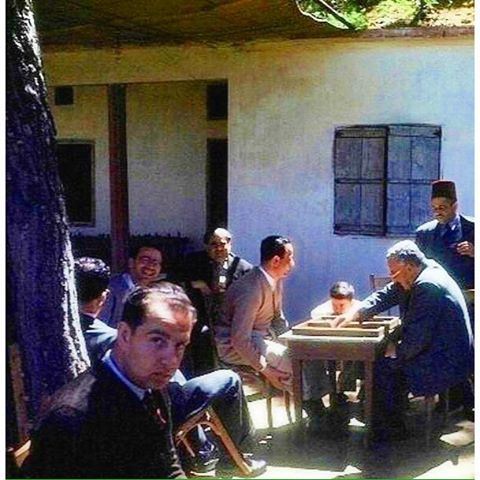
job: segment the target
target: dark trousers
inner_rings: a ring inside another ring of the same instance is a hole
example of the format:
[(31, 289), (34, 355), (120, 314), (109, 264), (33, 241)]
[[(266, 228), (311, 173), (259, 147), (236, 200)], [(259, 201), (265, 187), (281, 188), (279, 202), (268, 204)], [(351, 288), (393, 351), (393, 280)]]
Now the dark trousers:
[(403, 422), (403, 417), (408, 399), (408, 389), (405, 376), (396, 359), (382, 357), (375, 362), (374, 369), (374, 384), (373, 415), (372, 428), (374, 432), (381, 433), (386, 431), (399, 425)]
[[(244, 395), (240, 379), (237, 374), (229, 370), (217, 370), (217, 371), (197, 377), (187, 381), (178, 371), (169, 386), (169, 392), (172, 403), (172, 417), (175, 428), (206, 407), (212, 406), (220, 418), (226, 429), (236, 444), (246, 450), (250, 450), (253, 446), (254, 428), (249, 414), (247, 401)], [(204, 433), (201, 429), (198, 436), (201, 449), (203, 442), (207, 441)]]

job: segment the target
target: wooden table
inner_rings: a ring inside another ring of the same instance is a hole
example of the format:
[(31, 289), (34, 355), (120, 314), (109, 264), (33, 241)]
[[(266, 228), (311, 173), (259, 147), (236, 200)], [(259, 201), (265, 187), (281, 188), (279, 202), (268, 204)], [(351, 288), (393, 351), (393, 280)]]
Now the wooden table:
[(366, 428), (365, 443), (369, 440), (372, 415), (373, 387), (373, 367), (376, 357), (383, 352), (387, 339), (385, 335), (370, 337), (329, 336), (325, 335), (320, 336), (296, 334), (291, 330), (278, 337), (287, 343), (292, 361), (293, 373), (293, 391), (295, 418), (299, 429), (303, 427), (302, 404), (302, 362), (309, 360), (342, 361), (364, 361), (365, 372), (364, 386), (365, 390), (364, 411)]

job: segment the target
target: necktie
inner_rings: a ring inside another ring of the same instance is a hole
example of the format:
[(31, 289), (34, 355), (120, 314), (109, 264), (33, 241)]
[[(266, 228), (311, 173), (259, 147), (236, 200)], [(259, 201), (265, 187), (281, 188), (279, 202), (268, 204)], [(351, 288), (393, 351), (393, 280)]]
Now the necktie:
[(455, 243), (460, 239), (457, 238), (458, 236), (457, 228), (456, 230), (454, 227), (447, 224), (445, 228), (444, 232), (442, 236), (444, 242), (447, 247), (456, 247)]
[(157, 396), (154, 391), (147, 391), (144, 396), (142, 402), (149, 415), (150, 415), (158, 426), (164, 428), (167, 422), (166, 417), (162, 412), (161, 404), (160, 400)]

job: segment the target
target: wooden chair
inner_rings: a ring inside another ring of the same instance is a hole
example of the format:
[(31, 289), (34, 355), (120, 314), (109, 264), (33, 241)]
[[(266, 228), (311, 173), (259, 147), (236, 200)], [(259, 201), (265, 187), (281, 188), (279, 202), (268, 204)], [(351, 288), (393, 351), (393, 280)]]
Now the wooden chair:
[[(275, 395), (275, 388), (269, 383), (265, 377), (251, 367), (244, 365), (237, 365), (220, 362), (219, 364), (220, 368), (230, 369), (239, 375), (244, 385), (250, 386), (258, 391), (247, 396), (247, 400), (252, 400), (257, 399), (259, 393), (266, 399), (267, 415), (268, 429), (273, 430), (273, 415), (272, 400)], [(292, 419), (290, 405), (291, 405), (290, 392), (283, 390), (283, 397), (288, 421), (291, 425)]]
[(369, 280), (371, 291), (374, 292), (384, 287), (389, 283), (391, 283), (391, 280), (389, 276), (381, 276), (374, 274), (370, 274), (369, 276)]
[(195, 454), (187, 438), (188, 433), (199, 425), (211, 428), (211, 430), (223, 444), (224, 447), (244, 476), (251, 476), (252, 470), (226, 430), (218, 416), (210, 406), (202, 410), (182, 424), (174, 433), (174, 440), (177, 447), (182, 443), (188, 453), (194, 458)]
[(22, 465), (24, 461), (28, 455), (31, 447), (31, 441), (27, 440), (17, 448), (10, 447), (7, 449), (6, 468), (6, 478), (23, 478), (20, 470)]

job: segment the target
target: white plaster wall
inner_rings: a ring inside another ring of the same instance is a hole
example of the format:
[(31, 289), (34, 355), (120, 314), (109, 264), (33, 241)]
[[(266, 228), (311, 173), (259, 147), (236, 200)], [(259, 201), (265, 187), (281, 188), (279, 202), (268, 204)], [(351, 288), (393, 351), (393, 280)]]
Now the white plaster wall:
[(174, 234), (178, 232), (191, 238), (200, 238), (205, 228), (205, 204), (206, 115), (205, 98), (205, 85), (199, 82), (177, 82), (148, 85), (129, 85), (127, 107), (127, 132), (128, 140), (130, 227), (132, 233), (151, 233)]
[[(350, 40), (322, 40), (249, 45), (235, 48), (180, 47), (51, 54), (46, 57), (47, 73), (52, 84), (115, 82), (152, 82), (227, 78), (229, 82), (229, 225), (235, 236), (235, 250), (251, 261), (258, 261), (259, 241), (266, 235), (280, 233), (292, 236), (297, 250), (297, 268), (287, 282), (286, 310), (291, 322), (304, 318), (312, 306), (324, 299), (331, 283), (341, 278), (355, 283), (360, 296), (368, 294), (368, 273), (385, 273), (384, 252), (396, 239), (333, 235), (333, 178), (332, 155), (334, 128), (339, 125), (416, 122), (442, 125), (442, 174), (456, 181), (463, 213), (473, 214), (474, 195), (473, 162), (474, 155), (473, 104), (473, 38), (461, 38)], [(191, 108), (199, 113), (201, 105), (182, 103), (186, 114), (160, 113), (164, 109), (141, 111), (145, 98), (161, 106), (171, 105), (170, 95), (175, 95), (175, 89), (160, 94), (149, 86), (129, 88), (129, 117), (135, 119), (129, 127), (130, 154), (140, 166), (131, 195), (132, 214), (139, 229), (148, 227), (151, 221), (163, 224), (163, 214), (170, 218), (183, 209), (187, 224), (195, 218), (187, 208), (205, 209), (200, 186), (205, 179), (193, 153), (199, 151), (200, 128), (186, 111)], [(147, 166), (158, 150), (165, 154), (162, 161), (169, 171), (156, 170), (155, 178), (166, 190), (172, 205), (155, 210), (150, 203), (144, 208), (139, 207), (142, 190), (147, 188), (153, 199), (162, 190), (146, 185), (149, 178)], [(186, 165), (192, 169), (193, 190), (188, 192), (180, 170)], [(175, 197), (168, 186), (173, 183), (186, 198)], [(181, 130), (156, 137), (167, 125)], [(167, 115), (165, 124), (159, 120), (159, 115)], [(105, 65), (102, 69), (92, 68), (99, 64)]]
[(333, 175), (332, 156), (334, 128), (341, 125), (387, 123), (429, 123), (441, 125), (443, 130), (441, 162), (443, 175), (457, 182), (464, 213), (473, 214), (473, 139), (473, 52), (471, 46), (457, 45), (453, 42), (440, 49), (437, 43), (396, 42), (338, 44), (322, 51), (304, 53), (260, 52), (251, 55), (249, 61), (230, 78), (230, 176), (234, 181), (230, 188), (231, 199), (230, 222), (248, 256), (258, 258), (258, 241), (268, 234), (281, 233), (292, 237), (297, 249), (297, 268), (288, 281), (287, 311), (293, 321), (303, 319), (312, 307), (326, 296), (329, 286), (336, 280), (344, 279), (352, 282), (361, 296), (369, 292), (368, 273), (386, 273), (384, 262), (385, 250), (398, 239), (347, 236), (341, 237), (333, 234)]
[[(169, 83), (128, 85), (127, 90), (127, 148), (128, 160), (130, 227), (131, 233), (181, 234), (196, 239), (200, 238), (205, 228), (205, 176), (206, 138), (205, 85), (200, 82), (175, 82)], [(94, 227), (73, 227), (72, 231), (90, 235), (110, 232), (110, 199), (108, 165), (108, 112), (106, 87), (100, 86), (75, 86), (75, 105), (58, 107), (52, 106), (59, 139), (72, 139), (93, 140), (95, 144), (95, 204), (96, 220)]]

